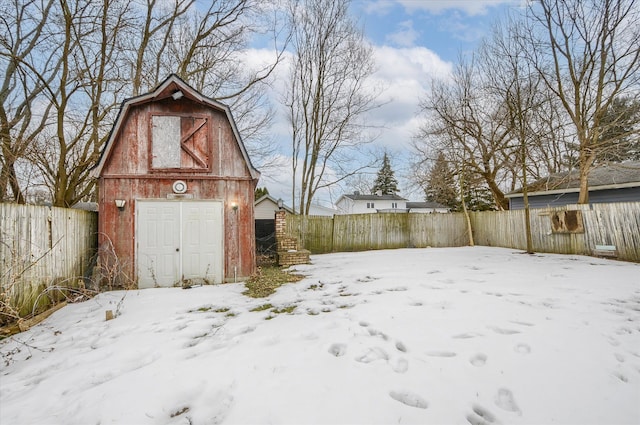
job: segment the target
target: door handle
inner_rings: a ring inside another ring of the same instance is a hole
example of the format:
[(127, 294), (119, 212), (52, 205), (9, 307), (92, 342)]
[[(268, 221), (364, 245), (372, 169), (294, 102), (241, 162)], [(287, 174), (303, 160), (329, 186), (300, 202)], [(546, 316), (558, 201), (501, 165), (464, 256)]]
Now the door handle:
[(176, 248), (176, 252), (179, 252), (179, 248)]

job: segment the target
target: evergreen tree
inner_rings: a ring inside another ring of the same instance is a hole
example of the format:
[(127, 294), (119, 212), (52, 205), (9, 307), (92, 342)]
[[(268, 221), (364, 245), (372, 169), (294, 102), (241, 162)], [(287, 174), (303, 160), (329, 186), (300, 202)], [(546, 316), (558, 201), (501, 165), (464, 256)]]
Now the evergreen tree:
[(265, 187), (261, 188), (257, 187), (255, 190), (254, 198), (255, 197), (256, 201), (265, 195), (269, 194), (268, 189)]
[(425, 189), (425, 197), (427, 201), (436, 202), (450, 208), (455, 209), (459, 203), (457, 199), (457, 192), (454, 175), (450, 169), (443, 153), (440, 153), (437, 158), (428, 176)]
[(383, 158), (383, 163), (381, 168), (378, 172), (377, 177), (374, 183), (372, 190), (373, 195), (380, 192), (384, 195), (390, 195), (395, 194), (399, 192), (398, 187), (398, 183), (394, 175), (394, 172), (391, 168), (390, 162), (386, 151)]
[(625, 160), (640, 160), (640, 139), (638, 126), (640, 125), (640, 102), (629, 98), (619, 97), (614, 99), (602, 118), (600, 124), (602, 132), (600, 136), (601, 153), (598, 160), (602, 161), (621, 162)]
[(492, 211), (496, 210), (495, 202), (491, 193), (490, 189), (479, 187), (481, 188), (466, 188), (465, 193), (465, 202), (469, 211)]

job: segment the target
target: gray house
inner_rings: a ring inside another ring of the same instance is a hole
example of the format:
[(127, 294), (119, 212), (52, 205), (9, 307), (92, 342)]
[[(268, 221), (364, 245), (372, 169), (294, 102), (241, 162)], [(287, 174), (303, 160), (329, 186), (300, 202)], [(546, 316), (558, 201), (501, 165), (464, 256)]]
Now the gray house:
[[(606, 164), (593, 169), (589, 176), (589, 203), (636, 202), (640, 202), (640, 161), (630, 162)], [(530, 208), (537, 208), (554, 207), (578, 203), (579, 188), (580, 184), (578, 169), (567, 172), (556, 173), (537, 181), (528, 186), (528, 195)], [(509, 199), (509, 209), (523, 209), (524, 205), (522, 189), (504, 195)]]

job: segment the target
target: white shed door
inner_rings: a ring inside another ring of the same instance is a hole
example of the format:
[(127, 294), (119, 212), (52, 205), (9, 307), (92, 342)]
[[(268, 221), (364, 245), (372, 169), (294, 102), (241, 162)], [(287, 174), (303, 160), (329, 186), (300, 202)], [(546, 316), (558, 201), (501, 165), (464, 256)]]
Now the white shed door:
[(139, 288), (159, 287), (168, 287), (184, 281), (196, 283), (221, 283), (223, 276), (223, 248), (222, 203), (217, 201), (144, 201), (137, 201), (136, 227), (137, 241), (137, 272)]

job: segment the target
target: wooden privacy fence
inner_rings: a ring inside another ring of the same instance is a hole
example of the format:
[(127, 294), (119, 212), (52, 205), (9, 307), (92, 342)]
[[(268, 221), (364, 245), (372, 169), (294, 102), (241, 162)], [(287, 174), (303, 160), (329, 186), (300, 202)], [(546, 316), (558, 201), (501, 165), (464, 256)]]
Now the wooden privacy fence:
[(97, 246), (97, 213), (79, 210), (29, 205), (5, 204), (0, 203), (0, 290), (1, 302), (10, 302), (23, 316), (30, 313), (37, 297), (49, 286), (59, 284), (70, 287), (75, 286), (78, 279), (89, 274), (89, 268)]
[[(615, 246), (617, 258), (629, 261), (640, 262), (640, 202), (575, 205), (531, 210), (530, 219), (534, 251), (565, 254), (576, 254), (591, 255), (598, 245), (606, 245)], [(514, 211), (471, 213), (471, 220), (474, 233), (475, 243), (479, 245), (526, 249), (525, 210), (512, 210)], [(578, 211), (582, 227), (577, 231), (556, 232), (551, 224), (555, 215), (566, 211)]]
[[(289, 236), (297, 237), (303, 247), (314, 253), (336, 252), (409, 247), (451, 247), (468, 245), (467, 229), (463, 213), (435, 214), (380, 213), (372, 214), (338, 215), (330, 217), (287, 215), (286, 231)], [(617, 258), (629, 261), (640, 262), (640, 202), (578, 205), (531, 210), (530, 219), (534, 251), (554, 253), (591, 255), (598, 245), (615, 246)], [(470, 216), (475, 244), (479, 245), (526, 249), (525, 210), (496, 212), (471, 212)], [(578, 211), (580, 225), (577, 230), (553, 229), (553, 220), (562, 215), (566, 211)]]

